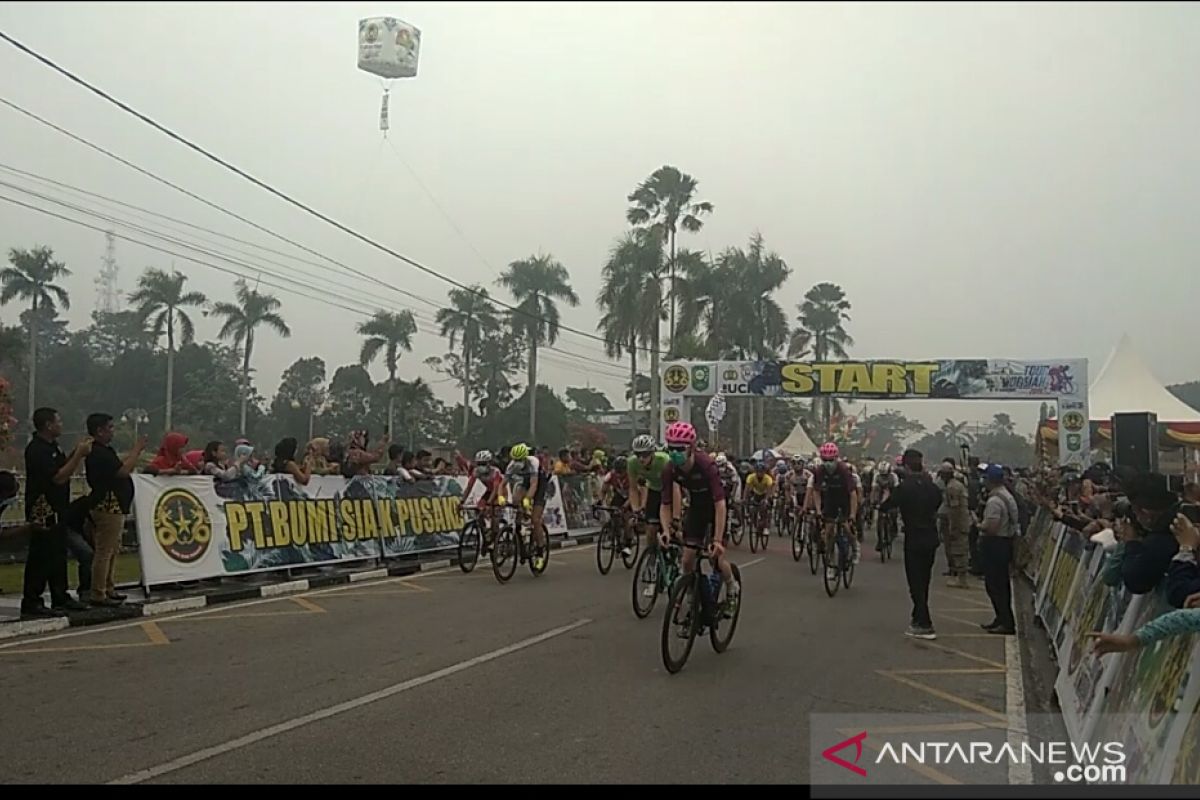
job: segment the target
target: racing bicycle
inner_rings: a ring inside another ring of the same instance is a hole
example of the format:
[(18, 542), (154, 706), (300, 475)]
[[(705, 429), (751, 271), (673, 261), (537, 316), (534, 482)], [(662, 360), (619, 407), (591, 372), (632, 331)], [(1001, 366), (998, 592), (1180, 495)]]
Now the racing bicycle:
[[(510, 503), (505, 506), (516, 510), (513, 522), (504, 521), (500, 523), (491, 553), (491, 559), (494, 575), (502, 585), (512, 578), (520, 563), (528, 563), (531, 573), (536, 577), (542, 576), (548, 566), (550, 549), (548, 540), (539, 554), (532, 541), (531, 526), (527, 513), (523, 507)], [(538, 568), (536, 559), (537, 554), (542, 556), (542, 565)]]
[(659, 594), (667, 592), (680, 574), (681, 547), (673, 541), (665, 550), (657, 543), (643, 552), (634, 571), (632, 590), (632, 599), (634, 614), (640, 619), (646, 618), (653, 610)]
[(853, 552), (850, 536), (856, 535), (849, 530), (849, 525), (844, 516), (839, 515), (835, 522), (835, 533), (832, 551), (822, 553), (824, 566), (823, 577), (826, 593), (831, 598), (835, 596), (840, 584), (849, 590), (854, 575)]
[(602, 527), (596, 541), (596, 562), (601, 575), (608, 575), (616, 555), (626, 547), (631, 548), (628, 556), (622, 552), (622, 561), (626, 569), (631, 569), (636, 563), (640, 542), (636, 536), (631, 543), (625, 540), (628, 534), (628, 517), (630, 513), (626, 507), (607, 506), (596, 504), (593, 508), (593, 515), (598, 519), (601, 512), (607, 512), (609, 516)]
[[(671, 586), (667, 611), (663, 618), (661, 638), (661, 649), (664, 665), (670, 674), (678, 673), (686, 663), (697, 637), (707, 630), (714, 652), (724, 653), (732, 640), (740, 615), (742, 597), (732, 609), (711, 548), (701, 548), (697, 545), (684, 543), (684, 548), (697, 550), (703, 557), (698, 559), (693, 574), (678, 576)], [(741, 585), (740, 571), (737, 565), (732, 565), (734, 578)], [(710, 571), (705, 573), (704, 564), (710, 564)]]

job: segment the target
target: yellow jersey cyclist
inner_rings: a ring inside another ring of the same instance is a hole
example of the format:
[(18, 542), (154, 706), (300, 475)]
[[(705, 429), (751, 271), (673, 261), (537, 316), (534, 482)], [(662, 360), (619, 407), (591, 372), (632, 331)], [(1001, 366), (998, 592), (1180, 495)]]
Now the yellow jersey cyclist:
[(544, 568), (548, 550), (546, 533), (543, 518), (550, 475), (546, 465), (542, 464), (537, 457), (532, 455), (527, 444), (519, 443), (510, 448), (510, 461), (505, 475), (516, 485), (513, 500), (514, 505), (520, 509), (528, 496), (531, 500), (531, 509), (530, 520), (535, 551), (534, 560), (534, 569), (539, 570)]
[(667, 453), (657, 449), (653, 438), (648, 435), (639, 435), (632, 443), (633, 454), (628, 458), (626, 467), (630, 488), (629, 500), (632, 511), (640, 513), (647, 525), (647, 537), (646, 546), (651, 549), (654, 545), (655, 536), (650, 526), (659, 525), (659, 514), (662, 498), (662, 476), (670, 460)]
[[(667, 492), (660, 509), (660, 521), (663, 529), (659, 541), (662, 546), (669, 544), (669, 533), (676, 523), (681, 523), (682, 538), (687, 547), (683, 549), (682, 574), (690, 574), (695, 570), (698, 551), (705, 548), (711, 533), (713, 554), (722, 576), (732, 614), (736, 614), (741, 588), (734, 579), (730, 563), (725, 555), (724, 541), (727, 513), (726, 500), (719, 473), (713, 460), (696, 449), (697, 433), (690, 423), (676, 422), (667, 427), (666, 434), (669, 462), (662, 476), (663, 485)], [(690, 496), (686, 517), (682, 511), (684, 491)]]
[(753, 472), (747, 477), (745, 482), (744, 499), (747, 509), (746, 517), (757, 525), (758, 515), (764, 511), (766, 506), (774, 496), (777, 484), (775, 480), (768, 471), (765, 462), (760, 460), (755, 463)]
[(848, 534), (853, 552), (853, 563), (858, 564), (860, 560), (860, 544), (853, 528), (858, 508), (858, 494), (856, 490), (854, 476), (847, 464), (839, 459), (839, 449), (835, 443), (829, 442), (820, 447), (819, 454), (821, 464), (813, 470), (813, 479), (810, 495), (813, 507), (823, 522), (823, 545), (825, 553), (832, 553), (836, 522), (840, 519), (851, 528)]

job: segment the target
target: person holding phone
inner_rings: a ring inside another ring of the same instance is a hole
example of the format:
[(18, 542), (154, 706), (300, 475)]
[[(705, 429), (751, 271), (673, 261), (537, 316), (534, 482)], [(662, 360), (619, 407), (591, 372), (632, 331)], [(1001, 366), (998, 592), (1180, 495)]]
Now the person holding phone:
[(1181, 506), (1172, 524), (1171, 530), (1178, 544), (1178, 550), (1172, 559), (1167, 571), (1166, 586), (1166, 597), (1169, 603), (1176, 608), (1189, 607), (1189, 603), (1200, 597), (1200, 566), (1197, 562), (1197, 551), (1200, 551), (1200, 506), (1186, 504)]

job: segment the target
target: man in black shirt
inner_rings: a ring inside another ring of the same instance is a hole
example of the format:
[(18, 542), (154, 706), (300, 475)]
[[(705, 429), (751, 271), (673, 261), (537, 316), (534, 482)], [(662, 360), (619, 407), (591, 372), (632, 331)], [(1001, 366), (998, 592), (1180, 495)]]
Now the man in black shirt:
[(90, 604), (98, 606), (118, 605), (127, 598), (115, 592), (114, 576), (115, 566), (125, 519), (131, 508), (134, 494), (134, 487), (130, 476), (146, 444), (146, 437), (141, 437), (123, 461), (111, 446), (114, 433), (113, 416), (102, 413), (93, 413), (86, 419), (87, 431), (95, 442), (86, 460), (86, 477), (91, 490), (88, 503), (94, 527), (95, 549), (91, 587)]
[(942, 492), (923, 468), (923, 454), (910, 448), (904, 455), (904, 465), (907, 475), (880, 508), (882, 513), (894, 508), (899, 509), (903, 521), (905, 570), (913, 605), (911, 623), (905, 633), (911, 637), (931, 640), (936, 638), (928, 603), (929, 590), (936, 553), (938, 546), (937, 513), (942, 501)]
[[(22, 617), (64, 616), (65, 612), (86, 609), (85, 605), (71, 598), (67, 592), (66, 541), (66, 516), (70, 502), (70, 479), (91, 449), (91, 438), (82, 440), (68, 457), (60, 448), (57, 441), (62, 431), (61, 417), (55, 409), (43, 407), (35, 410), (32, 419), (35, 432), (25, 450), (26, 487), (25, 504), (26, 518), (30, 527), (30, 544), (24, 574), (24, 594), (21, 607)], [(45, 608), (42, 597), (48, 583), (51, 591), (51, 609)]]

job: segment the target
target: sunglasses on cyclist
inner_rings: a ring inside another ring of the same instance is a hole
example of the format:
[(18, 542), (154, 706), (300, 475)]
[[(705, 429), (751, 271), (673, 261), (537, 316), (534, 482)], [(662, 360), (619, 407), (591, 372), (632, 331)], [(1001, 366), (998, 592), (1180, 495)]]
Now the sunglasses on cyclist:
[(667, 449), (670, 452), (687, 452), (689, 448), (689, 445), (668, 445)]

